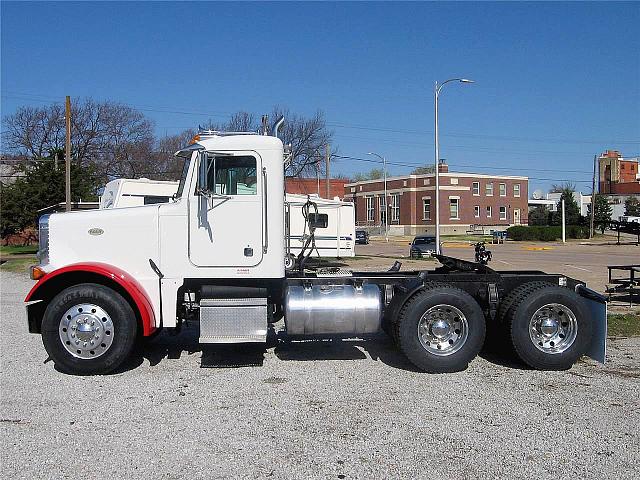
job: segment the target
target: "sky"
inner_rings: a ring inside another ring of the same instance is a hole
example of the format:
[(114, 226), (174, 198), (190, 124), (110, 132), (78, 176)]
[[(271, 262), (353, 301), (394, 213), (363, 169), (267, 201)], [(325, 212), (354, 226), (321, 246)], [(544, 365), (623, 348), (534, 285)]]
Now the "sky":
[(391, 175), (407, 174), (415, 166), (434, 165), (434, 82), (459, 77), (474, 79), (474, 84), (448, 83), (442, 90), (439, 106), (441, 158), (446, 158), (452, 171), (530, 176), (530, 192), (567, 180), (575, 182), (579, 190), (590, 193), (593, 156), (609, 149), (620, 150), (625, 157), (640, 156), (640, 3), (472, 3), (205, 3), (174, 2), (102, 3), (21, 3), (1, 2), (1, 109), (4, 117), (22, 106), (64, 102), (64, 95), (122, 102), (138, 108), (154, 121), (158, 135), (175, 133), (211, 121), (221, 122), (239, 110), (262, 114), (278, 104), (304, 116), (323, 111), (340, 155), (370, 160), (335, 159), (331, 172), (349, 175), (379, 167), (368, 151), (387, 157)]

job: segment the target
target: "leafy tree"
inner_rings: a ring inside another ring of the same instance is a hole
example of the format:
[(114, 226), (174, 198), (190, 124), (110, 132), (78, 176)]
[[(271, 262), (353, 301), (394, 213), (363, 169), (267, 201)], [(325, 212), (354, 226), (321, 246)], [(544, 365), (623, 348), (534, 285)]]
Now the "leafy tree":
[[(20, 232), (26, 228), (35, 226), (38, 214), (38, 210), (65, 200), (65, 174), (64, 161), (59, 162), (57, 170), (53, 158), (54, 154), (29, 165), (22, 165), (17, 167), (24, 176), (18, 176), (13, 183), (0, 186), (0, 201), (2, 205), (2, 215), (0, 219), (0, 235), (4, 236)], [(98, 178), (90, 167), (80, 167), (72, 163), (71, 168), (71, 197), (73, 202), (95, 200), (97, 188), (101, 183)], [(59, 158), (64, 158), (62, 154)]]
[(640, 202), (636, 196), (629, 196), (625, 201), (625, 216), (640, 216)]
[(553, 224), (561, 224), (562, 218), (562, 201), (565, 200), (565, 217), (567, 225), (579, 225), (582, 221), (582, 217), (580, 212), (580, 208), (574, 196), (575, 186), (569, 183), (566, 183), (562, 190), (560, 199), (557, 205), (557, 211), (553, 217)]
[(436, 171), (434, 166), (421, 166), (423, 167), (418, 167), (414, 169), (411, 173), (413, 175), (417, 175), (432, 174)]
[(384, 178), (384, 172), (382, 169), (374, 168), (368, 172), (362, 173), (356, 173), (354, 176), (354, 180), (357, 181), (376, 180)]
[(591, 208), (594, 204), (594, 220), (603, 234), (606, 228), (607, 224), (611, 219), (613, 209), (609, 203), (604, 195), (596, 194), (594, 198), (593, 203), (588, 206), (588, 215), (590, 218), (591, 212)]
[(576, 187), (575, 183), (573, 183), (568, 181), (561, 184), (552, 184), (552, 185), (549, 191), (551, 193), (561, 193), (566, 190), (575, 191)]
[(549, 224), (549, 215), (550, 213), (547, 207), (543, 205), (538, 205), (528, 213), (528, 224), (532, 226), (545, 226)]

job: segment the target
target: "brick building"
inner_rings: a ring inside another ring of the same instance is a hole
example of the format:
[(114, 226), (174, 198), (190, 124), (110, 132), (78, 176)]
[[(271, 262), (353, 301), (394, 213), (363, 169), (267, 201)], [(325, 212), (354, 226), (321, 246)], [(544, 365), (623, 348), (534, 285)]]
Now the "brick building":
[[(528, 177), (520, 176), (504, 176), (449, 172), (446, 164), (440, 164), (440, 215), (441, 233), (461, 234), (473, 229), (478, 230), (503, 229), (511, 225), (527, 224), (528, 206)], [(387, 181), (389, 229), (390, 234), (409, 235), (435, 231), (435, 174), (388, 177)], [(345, 199), (356, 202), (356, 222), (358, 226), (379, 226), (385, 224), (385, 210), (384, 181), (380, 179), (350, 183), (345, 185)]]
[(606, 194), (640, 194), (640, 174), (638, 158), (624, 159), (618, 150), (608, 150), (601, 155), (598, 160), (599, 170), (599, 193)]
[(342, 198), (345, 192), (344, 186), (349, 181), (345, 179), (330, 179), (330, 189), (329, 196), (326, 195), (326, 180), (323, 178), (309, 178), (287, 177), (285, 179), (285, 193), (309, 195), (317, 194), (322, 198), (328, 198), (332, 199), (336, 197)]

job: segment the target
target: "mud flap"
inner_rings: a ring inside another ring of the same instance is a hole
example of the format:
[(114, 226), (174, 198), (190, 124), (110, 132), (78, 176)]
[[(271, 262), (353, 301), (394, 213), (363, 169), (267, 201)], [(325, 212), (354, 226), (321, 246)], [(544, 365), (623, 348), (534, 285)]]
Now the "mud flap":
[(602, 295), (582, 285), (578, 285), (575, 290), (585, 301), (588, 307), (593, 325), (593, 332), (592, 341), (587, 351), (586, 355), (595, 360), (601, 363), (605, 364), (606, 352), (607, 322), (607, 305), (606, 298)]

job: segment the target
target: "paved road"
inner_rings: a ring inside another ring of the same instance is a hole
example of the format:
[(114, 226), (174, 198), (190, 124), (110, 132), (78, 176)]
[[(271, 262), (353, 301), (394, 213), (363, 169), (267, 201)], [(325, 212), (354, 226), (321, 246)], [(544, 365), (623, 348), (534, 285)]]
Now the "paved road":
[[(554, 243), (509, 242), (498, 245), (487, 245), (494, 255), (490, 266), (497, 270), (540, 270), (549, 273), (561, 273), (585, 281), (593, 289), (604, 292), (607, 281), (607, 265), (614, 265), (640, 263), (640, 246), (630, 244), (624, 245), (612, 245), (599, 243), (589, 244), (573, 241), (566, 244)], [(392, 240), (388, 244), (382, 239), (375, 239), (368, 245), (356, 245), (356, 256), (408, 256), (408, 240)], [(443, 248), (444, 254), (473, 261), (474, 257), (474, 248), (470, 243), (446, 242)], [(432, 268), (436, 265), (423, 261), (412, 261), (408, 259), (404, 261), (406, 268)], [(389, 259), (380, 259), (369, 264), (379, 268), (384, 265), (394, 263)], [(353, 268), (358, 268), (362, 261), (350, 262)]]
[[(1, 477), (9, 479), (95, 479), (328, 478), (430, 478), (448, 479), (539, 478), (637, 479), (640, 468), (640, 338), (609, 341), (609, 363), (604, 367), (585, 360), (566, 372), (537, 372), (489, 355), (475, 359), (467, 370), (458, 374), (429, 375), (416, 372), (383, 335), (368, 341), (298, 342), (249, 351), (233, 349), (202, 351), (193, 329), (176, 338), (162, 334), (121, 371), (109, 376), (76, 377), (59, 374), (46, 360), (39, 336), (28, 334), (22, 300), (31, 282), (20, 275), (1, 273), (0, 387)], [(258, 365), (239, 368), (200, 368), (203, 355), (208, 364)]]

